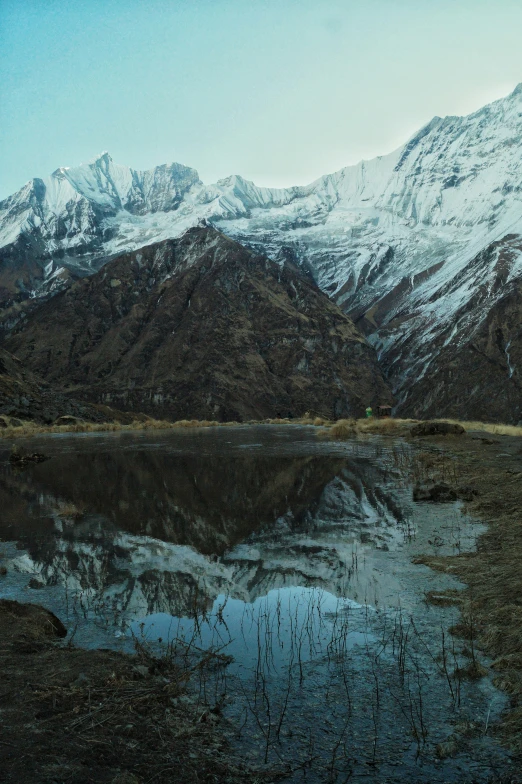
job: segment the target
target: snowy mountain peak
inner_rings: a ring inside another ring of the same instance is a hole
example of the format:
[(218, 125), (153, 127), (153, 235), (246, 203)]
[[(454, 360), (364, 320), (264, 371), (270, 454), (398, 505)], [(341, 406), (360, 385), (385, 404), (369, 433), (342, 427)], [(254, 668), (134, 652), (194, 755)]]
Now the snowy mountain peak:
[(102, 164), (109, 165), (113, 160), (108, 151), (104, 151), (99, 154), (89, 161), (87, 165), (95, 165), (100, 163)]
[[(106, 151), (89, 164), (56, 170), (49, 178), (33, 180), (0, 204), (0, 272), (3, 256), (8, 272), (0, 282), (0, 294), (8, 301), (48, 291), (57, 269), (64, 267), (74, 274), (89, 274), (113, 255), (177, 236), (205, 220), (232, 237), (275, 259), (291, 258), (311, 272), (320, 286), (362, 324), (367, 334), (397, 377), (396, 388), (402, 397), (406, 365), (422, 378), (430, 365), (429, 346), (439, 336), (455, 329), (453, 340), (460, 339), (460, 322), (470, 336), (489, 307), (477, 292), (485, 290), (491, 304), (522, 275), (522, 256), (516, 238), (522, 234), (522, 82), (508, 95), (466, 116), (435, 116), (396, 151), (323, 176), (308, 185), (285, 188), (260, 187), (236, 174), (205, 186), (194, 169), (173, 162), (142, 172), (115, 163)], [(13, 272), (17, 258), (21, 268)]]

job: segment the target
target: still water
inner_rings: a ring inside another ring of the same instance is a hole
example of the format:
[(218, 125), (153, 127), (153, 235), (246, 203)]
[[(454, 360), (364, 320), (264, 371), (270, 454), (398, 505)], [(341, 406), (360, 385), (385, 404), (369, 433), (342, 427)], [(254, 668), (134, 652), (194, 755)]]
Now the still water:
[(315, 427), (241, 427), (195, 430), (49, 436), (22, 441), (27, 450), (45, 452), (51, 459), (20, 471), (9, 466), (9, 444), (0, 449), (0, 520), (1, 558), (8, 571), (0, 584), (1, 596), (43, 604), (61, 617), (77, 645), (132, 650), (137, 644), (159, 655), (167, 650), (192, 665), (210, 649), (217, 654), (206, 667), (195, 666), (192, 698), (217, 709), (232, 743), (256, 764), (278, 766), (291, 782), (486, 782), (511, 766), (507, 755), (494, 738), (495, 725), (506, 702), (487, 676), (477, 682), (455, 677), (455, 670), (469, 662), (469, 643), (447, 633), (458, 617), (457, 608), (428, 605), (426, 592), (463, 587), (455, 580), (411, 561), (420, 553), (456, 554), (472, 548), (482, 528), (456, 505), (412, 502), (412, 473), (416, 454), (406, 442), (369, 438), (339, 443), (319, 439)]

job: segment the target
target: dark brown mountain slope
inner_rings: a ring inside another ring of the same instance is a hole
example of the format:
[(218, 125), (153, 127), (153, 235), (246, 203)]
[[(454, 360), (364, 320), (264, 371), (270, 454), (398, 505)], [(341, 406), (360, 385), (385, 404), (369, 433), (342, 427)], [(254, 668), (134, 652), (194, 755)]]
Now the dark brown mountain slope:
[(32, 420), (42, 424), (50, 424), (63, 415), (74, 416), (87, 421), (100, 422), (116, 419), (120, 421), (131, 421), (130, 415), (115, 411), (106, 407), (99, 407), (77, 401), (48, 384), (39, 379), (24, 367), (21, 361), (4, 350), (0, 348), (0, 414), (2, 418), (0, 426), (10, 419)]
[(291, 264), (282, 266), (253, 253), (210, 227), (197, 227), (176, 240), (168, 240), (116, 258), (91, 277), (80, 280), (27, 317), (5, 344), (32, 370), (83, 399), (175, 418), (246, 419), (278, 415), (299, 415), (308, 410), (332, 417), (361, 415), (366, 405), (390, 400), (390, 393), (380, 373), (374, 352), (346, 315)]

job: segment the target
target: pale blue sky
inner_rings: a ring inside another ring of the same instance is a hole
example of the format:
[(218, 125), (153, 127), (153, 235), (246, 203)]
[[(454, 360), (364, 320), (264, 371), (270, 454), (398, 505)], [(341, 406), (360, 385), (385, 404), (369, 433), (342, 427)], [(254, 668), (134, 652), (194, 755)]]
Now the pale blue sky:
[(174, 160), (196, 168), (206, 183), (236, 172), (263, 185), (301, 184), (356, 161), (391, 151), (434, 115), (465, 114), (511, 91), (522, 78), (522, 0), (177, 0), (0, 0), (0, 199), (19, 188), (32, 176), (45, 176), (61, 165), (74, 166), (107, 149), (115, 161), (139, 169)]

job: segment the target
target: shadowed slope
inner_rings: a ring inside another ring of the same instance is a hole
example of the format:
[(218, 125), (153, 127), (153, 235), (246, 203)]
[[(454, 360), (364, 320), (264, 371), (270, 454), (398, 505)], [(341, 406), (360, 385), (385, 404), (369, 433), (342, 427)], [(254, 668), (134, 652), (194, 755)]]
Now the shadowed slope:
[(390, 400), (390, 394), (377, 366), (375, 354), (347, 316), (291, 264), (281, 265), (255, 254), (209, 227), (193, 228), (178, 240), (169, 240), (114, 259), (92, 277), (79, 281), (28, 317), (6, 344), (34, 371), (85, 399), (176, 418), (245, 419), (285, 414), (299, 415), (308, 409), (329, 417), (360, 415), (367, 404)]

